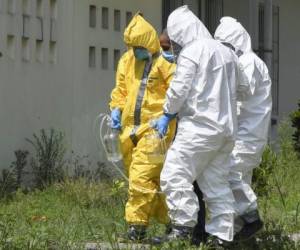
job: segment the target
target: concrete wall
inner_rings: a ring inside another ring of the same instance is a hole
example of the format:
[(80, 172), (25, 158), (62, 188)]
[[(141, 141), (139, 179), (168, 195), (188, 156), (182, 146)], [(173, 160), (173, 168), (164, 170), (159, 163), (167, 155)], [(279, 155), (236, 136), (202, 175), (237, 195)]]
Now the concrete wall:
[[(300, 66), (299, 62), (300, 54), (299, 46), (300, 42), (300, 32), (297, 31), (298, 15), (300, 11), (300, 1), (294, 0), (274, 0), (273, 3), (279, 6), (280, 10), (279, 45), (279, 118), (281, 119), (287, 116), (291, 112), (297, 108), (297, 102), (300, 97)], [(232, 16), (236, 18), (249, 30), (251, 30), (251, 17), (253, 20), (253, 14), (250, 8), (250, 1), (265, 2), (262, 0), (224, 0), (224, 15)], [(256, 31), (249, 32), (250, 34), (256, 32), (257, 35), (258, 21), (255, 26)]]
[[(0, 168), (6, 168), (14, 158), (13, 151), (17, 149), (31, 149), (24, 139), (40, 129), (53, 127), (66, 132), (68, 148), (74, 150), (75, 154), (90, 155), (92, 160), (97, 161), (103, 160), (97, 149), (92, 129), (94, 120), (98, 113), (108, 111), (107, 105), (110, 93), (114, 85), (113, 49), (120, 49), (123, 53), (125, 49), (122, 36), (125, 25), (125, 11), (135, 12), (141, 10), (147, 20), (151, 22), (157, 30), (161, 30), (161, 0), (148, 1), (144, 0), (128, 0), (124, 1), (114, 0), (57, 0), (57, 13), (56, 24), (52, 31), (57, 39), (57, 54), (55, 62), (50, 62), (52, 57), (49, 53), (50, 27), (49, 1), (43, 1), (44, 36), (43, 43), (43, 59), (40, 63), (36, 58), (36, 50), (35, 46), (37, 34), (36, 28), (36, 1), (30, 0), (30, 24), (28, 24), (29, 32), (30, 56), (28, 61), (22, 60), (22, 41), (23, 25), (21, 0), (16, 0), (16, 12), (12, 15), (7, 13), (7, 2), (13, 0), (0, 0), (0, 52), (4, 53), (0, 60), (0, 158), (1, 162)], [(89, 28), (89, 4), (97, 5), (97, 24), (95, 28)], [(101, 29), (101, 10), (103, 6), (109, 8), (109, 30)], [(113, 12), (115, 8), (121, 11), (121, 31), (113, 31)], [(7, 43), (9, 33), (15, 33), (15, 43), (14, 58), (10, 59), (10, 52)], [(96, 46), (96, 64), (94, 68), (89, 68), (89, 46)], [(108, 69), (101, 69), (101, 48), (108, 48)]]
[[(22, 35), (23, 31), (22, 10), (21, 1), (15, 1), (15, 11), (12, 15), (7, 13), (7, 7), (8, 1), (2, 1), (1, 15), (0, 46), (3, 56), (0, 60), (0, 135), (0, 168), (8, 167), (14, 156), (13, 153), (15, 149), (28, 149), (28, 143), (25, 142), (25, 137), (31, 137), (33, 133), (42, 128), (54, 127), (65, 131), (68, 139), (68, 144), (71, 144), (71, 116), (73, 111), (72, 98), (73, 100), (72, 83), (73, 76), (72, 61), (73, 49), (71, 39), (65, 39), (72, 37), (73, 23), (73, 5), (72, 1), (60, 1), (56, 21), (60, 25), (57, 25), (57, 57), (55, 63), (51, 62), (49, 51), (50, 29), (49, 1), (44, 1), (43, 10), (44, 29), (43, 31), (44, 35), (42, 43), (43, 49), (43, 58), (40, 62), (36, 60), (36, 38), (38, 35), (35, 28), (36, 23), (35, 2), (37, 1), (32, 1), (29, 9), (30, 21), (27, 28), (29, 28), (28, 34), (29, 38), (28, 58), (26, 60), (22, 59)], [(11, 57), (8, 48), (8, 34), (14, 35), (14, 40), (13, 57)]]
[(280, 12), (280, 49), (279, 55), (280, 59), (279, 84), (279, 112), (281, 117), (286, 117), (289, 113), (297, 108), (297, 102), (300, 98), (300, 65), (299, 61), (300, 55), (300, 33), (298, 25), (299, 25), (300, 1), (296, 0), (279, 0)]

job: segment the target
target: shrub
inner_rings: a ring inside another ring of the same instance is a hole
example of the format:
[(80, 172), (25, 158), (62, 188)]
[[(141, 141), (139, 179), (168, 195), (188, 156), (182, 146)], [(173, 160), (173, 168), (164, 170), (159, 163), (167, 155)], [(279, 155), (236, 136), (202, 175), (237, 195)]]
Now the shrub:
[(300, 101), (299, 99), (298, 106), (298, 110), (292, 112), (290, 116), (292, 124), (292, 127), (295, 128), (295, 131), (293, 135), (294, 146), (295, 150), (299, 153), (300, 156)]
[(254, 169), (253, 176), (253, 186), (256, 193), (260, 196), (265, 196), (269, 193), (271, 188), (269, 184), (269, 178), (272, 173), (273, 173), (274, 169), (277, 159), (276, 155), (273, 151), (270, 146), (267, 146), (263, 154), (261, 163), (259, 167)]
[(99, 181), (104, 182), (111, 181), (114, 179), (115, 175), (111, 167), (107, 166), (107, 164), (103, 162), (97, 162), (96, 166), (93, 165), (91, 160), (90, 160), (88, 155), (73, 155), (74, 153), (72, 152), (72, 157), (68, 160), (66, 168), (67, 168), (67, 176), (72, 180), (77, 180), (84, 179), (90, 182)]
[(40, 132), (39, 137), (37, 134), (33, 134), (33, 139), (25, 139), (35, 148), (35, 157), (31, 158), (31, 162), (30, 163), (32, 168), (34, 180), (37, 188), (43, 188), (55, 182), (61, 181), (64, 177), (64, 173), (63, 169), (65, 152), (66, 152), (64, 141), (65, 137), (62, 132), (51, 129), (47, 132), (46, 130), (42, 129)]
[(15, 175), (17, 187), (20, 188), (22, 183), (22, 179), (27, 172), (24, 170), (27, 164), (27, 158), (29, 154), (29, 152), (25, 150), (17, 150), (13, 153), (15, 153), (16, 160), (13, 162), (12, 162), (11, 166), (14, 177)]
[(29, 152), (24, 150), (17, 150), (14, 152), (16, 160), (12, 162), (9, 169), (3, 169), (1, 173), (0, 182), (0, 198), (9, 198), (17, 189), (21, 187), (22, 181), (23, 178), (26, 172), (24, 170), (27, 164), (27, 159)]
[(10, 198), (12, 194), (16, 191), (17, 187), (17, 182), (14, 174), (12, 174), (12, 172), (7, 169), (3, 169), (1, 173), (0, 180), (0, 199), (6, 198)]

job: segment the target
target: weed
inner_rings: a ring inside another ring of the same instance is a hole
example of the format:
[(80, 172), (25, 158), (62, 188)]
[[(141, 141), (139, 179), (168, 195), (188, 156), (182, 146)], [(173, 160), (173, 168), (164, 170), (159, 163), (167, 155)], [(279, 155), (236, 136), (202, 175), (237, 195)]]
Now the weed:
[(13, 173), (16, 178), (16, 183), (18, 188), (22, 187), (21, 186), (23, 177), (28, 173), (24, 171), (27, 164), (27, 158), (29, 154), (29, 152), (25, 150), (17, 150), (13, 153), (15, 153), (16, 160), (13, 162), (11, 166), (12, 170)]
[(293, 138), (294, 146), (295, 149), (298, 153), (300, 157), (300, 99), (298, 102), (298, 110), (295, 111), (290, 114), (290, 118), (292, 123), (292, 127), (296, 129), (295, 130), (293, 134)]
[(35, 157), (31, 158), (31, 165), (35, 182), (37, 188), (44, 188), (49, 185), (55, 182), (63, 180), (64, 174), (63, 168), (64, 162), (64, 156), (66, 151), (64, 143), (64, 134), (53, 129), (47, 132), (46, 130), (42, 129), (40, 132), (39, 137), (37, 134), (33, 134), (33, 139), (25, 139), (34, 147), (35, 153)]

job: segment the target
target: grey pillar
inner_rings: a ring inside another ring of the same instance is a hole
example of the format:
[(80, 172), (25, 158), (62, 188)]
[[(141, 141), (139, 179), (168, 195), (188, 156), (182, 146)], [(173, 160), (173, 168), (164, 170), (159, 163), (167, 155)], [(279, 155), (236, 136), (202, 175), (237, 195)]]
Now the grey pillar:
[(256, 0), (248, 0), (249, 8), (249, 33), (251, 37), (252, 43), (252, 47), (254, 51), (257, 51), (258, 49), (258, 45), (259, 41), (258, 32), (259, 27), (258, 20), (258, 1)]
[(265, 62), (267, 65), (271, 75), (272, 73), (272, 61), (273, 37), (273, 0), (264, 0), (265, 7), (264, 18), (264, 32), (265, 30), (264, 37), (264, 58)]

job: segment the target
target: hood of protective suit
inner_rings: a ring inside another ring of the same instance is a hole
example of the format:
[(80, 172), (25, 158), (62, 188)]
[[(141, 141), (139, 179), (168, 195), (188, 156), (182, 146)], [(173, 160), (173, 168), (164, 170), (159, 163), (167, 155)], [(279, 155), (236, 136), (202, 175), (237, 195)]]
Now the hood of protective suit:
[(137, 14), (132, 18), (132, 20), (131, 21), (125, 30), (124, 35), (124, 42), (130, 47), (141, 47), (145, 48), (152, 54), (159, 52), (160, 48), (160, 46), (158, 36), (155, 30), (152, 25), (147, 22), (141, 15)]
[(211, 34), (209, 32), (203, 23), (194, 15), (192, 11), (190, 11), (187, 5), (185, 5), (178, 8), (171, 13), (168, 19), (167, 25), (167, 29), (170, 39), (178, 44), (183, 47), (187, 44), (197, 39), (212, 38)]
[(252, 51), (251, 40), (250, 36), (244, 27), (235, 19), (231, 17), (224, 17), (220, 20), (220, 24), (217, 28), (214, 35), (215, 39), (220, 41), (230, 43), (235, 49), (237, 53), (237, 51), (241, 51), (244, 53), (250, 52)]

